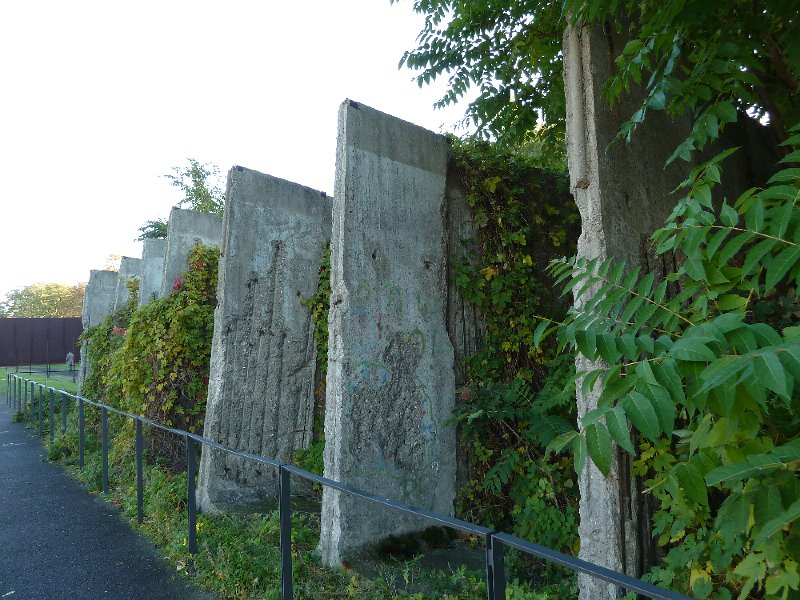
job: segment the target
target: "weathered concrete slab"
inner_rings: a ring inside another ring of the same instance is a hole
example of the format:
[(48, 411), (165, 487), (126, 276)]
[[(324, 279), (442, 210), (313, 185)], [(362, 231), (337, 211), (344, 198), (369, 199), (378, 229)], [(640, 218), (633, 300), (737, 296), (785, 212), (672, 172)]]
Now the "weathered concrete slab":
[[(100, 324), (104, 318), (113, 312), (116, 295), (118, 275), (117, 271), (92, 270), (85, 291), (82, 318), (84, 330)], [(86, 346), (85, 341), (80, 349), (81, 367), (79, 373), (78, 388), (79, 392), (90, 367), (87, 363)]]
[[(452, 514), (455, 491), (455, 431), (443, 423), (450, 417), (454, 401), (454, 352), (446, 327), (447, 284), (446, 279), (445, 187), (449, 149), (445, 137), (347, 100), (340, 108), (332, 244), (332, 295), (329, 322), (329, 361), (327, 377), (325, 475), (350, 485), (445, 514)], [(417, 531), (429, 525), (424, 522), (324, 488), (320, 548), (324, 564), (337, 565), (349, 555), (385, 536)]]
[(139, 294), (139, 306), (143, 305), (159, 297), (161, 291), (167, 243), (167, 239), (145, 239), (143, 242), (142, 265), (142, 269)]
[[(582, 231), (578, 244), (578, 256), (620, 259), (660, 276), (678, 269), (673, 255), (656, 256), (650, 234), (662, 225), (681, 196), (671, 193), (696, 163), (677, 161), (665, 168), (665, 161), (692, 129), (689, 117), (672, 120), (662, 111), (650, 111), (634, 133), (630, 143), (612, 143), (624, 122), (642, 105), (643, 91), (634, 89), (612, 108), (602, 94), (603, 83), (615, 72), (614, 55), (627, 43), (618, 34), (585, 27), (567, 27), (564, 36), (564, 72), (567, 107), (567, 145), (571, 189), (582, 218)], [(641, 482), (630, 475), (629, 456), (617, 449), (608, 477), (604, 477), (589, 460), (580, 478), (580, 558), (639, 578), (654, 563), (658, 550), (650, 531), (650, 517)], [(767, 131), (742, 115), (737, 124), (728, 126), (721, 138), (722, 147), (747, 146), (727, 162), (726, 177), (715, 196), (727, 195), (730, 200), (751, 186), (762, 184), (769, 175), (769, 165), (777, 158), (766, 143)], [(616, 587), (579, 573), (580, 599), (587, 600), (618, 598)], [(586, 395), (578, 394), (578, 419), (596, 407), (601, 390), (596, 388)], [(576, 363), (579, 372), (596, 367), (580, 355)], [(574, 301), (578, 307), (597, 291), (593, 288)], [(722, 149), (712, 147), (695, 160), (705, 160)]]
[(211, 245), (220, 245), (222, 236), (222, 216), (183, 209), (173, 208), (169, 216), (167, 243), (164, 262), (164, 270), (161, 285), (160, 297), (167, 297), (172, 290), (176, 277), (188, 269), (188, 257), (191, 250), (196, 244)]
[[(316, 361), (316, 348), (310, 311), (301, 301), (314, 295), (318, 285), (319, 270), (331, 232), (331, 202), (325, 193), (236, 166), (229, 173), (220, 264), (207, 412), (205, 422), (205, 436), (231, 447), (290, 463), (296, 450), (306, 448), (311, 441)], [(227, 505), (247, 502), (277, 495), (277, 474), (270, 469), (205, 448), (201, 460), (198, 493), (199, 505), (204, 512), (214, 512)]]
[(141, 279), (143, 264), (141, 258), (122, 257), (120, 263), (116, 288), (114, 307), (115, 312), (126, 307), (129, 297), (128, 283), (130, 279)]
[[(678, 199), (670, 193), (685, 176), (685, 163), (664, 167), (665, 161), (690, 130), (689, 121), (671, 122), (664, 114), (651, 111), (635, 133), (631, 143), (612, 143), (622, 124), (641, 104), (641, 96), (636, 91), (612, 109), (602, 94), (603, 84), (614, 70), (613, 55), (605, 32), (570, 26), (564, 36), (565, 83), (567, 103), (567, 143), (571, 189), (581, 215), (582, 229), (578, 244), (578, 256), (624, 259), (629, 266), (641, 265), (644, 269), (661, 275), (675, 267), (656, 255), (649, 239), (652, 232), (663, 224)], [(649, 517), (639, 481), (630, 475), (626, 454), (615, 449), (619, 456), (612, 461), (609, 476), (605, 478), (589, 460), (580, 478), (580, 558), (637, 577), (653, 562), (653, 541), (648, 532)], [(579, 573), (580, 598), (586, 600), (618, 598), (618, 590), (612, 585)], [(585, 395), (578, 393), (578, 419), (596, 406), (601, 389), (595, 389)], [(580, 355), (576, 362), (579, 372), (595, 367)], [(587, 300), (594, 290), (575, 300), (578, 306)], [(625, 40), (615, 40), (615, 46), (623, 48)]]
[(82, 317), (84, 329), (98, 325), (105, 317), (112, 313), (116, 296), (118, 271), (92, 270), (85, 291)]

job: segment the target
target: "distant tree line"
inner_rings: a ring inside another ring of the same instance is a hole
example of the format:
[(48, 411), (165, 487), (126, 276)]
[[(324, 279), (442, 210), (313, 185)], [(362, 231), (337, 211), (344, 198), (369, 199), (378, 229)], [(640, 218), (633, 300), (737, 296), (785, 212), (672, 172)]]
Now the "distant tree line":
[(72, 286), (56, 283), (36, 283), (31, 285), (8, 292), (5, 297), (0, 303), (0, 318), (38, 318), (81, 317), (86, 283), (82, 283)]

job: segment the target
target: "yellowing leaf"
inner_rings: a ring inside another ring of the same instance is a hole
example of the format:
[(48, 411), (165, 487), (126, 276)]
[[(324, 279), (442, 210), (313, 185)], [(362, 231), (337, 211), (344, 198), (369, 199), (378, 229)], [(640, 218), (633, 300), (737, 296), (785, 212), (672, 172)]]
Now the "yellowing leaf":
[(480, 273), (484, 276), (485, 280), (489, 281), (490, 280), (499, 273), (498, 269), (494, 265), (490, 265), (481, 270)]

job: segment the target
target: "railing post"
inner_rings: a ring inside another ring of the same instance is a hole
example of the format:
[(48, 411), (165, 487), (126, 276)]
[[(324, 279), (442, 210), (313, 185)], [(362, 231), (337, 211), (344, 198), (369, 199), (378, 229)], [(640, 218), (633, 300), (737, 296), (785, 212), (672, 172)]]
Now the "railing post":
[(66, 433), (67, 423), (67, 399), (65, 394), (62, 390), (61, 397), (61, 406), (62, 428), (62, 434)]
[(79, 396), (78, 401), (79, 439), (79, 468), (84, 468), (84, 446), (85, 445), (84, 438), (84, 405), (83, 398)]
[(195, 479), (196, 445), (194, 439), (187, 435), (186, 436), (187, 468), (187, 499), (188, 529), (187, 542), (189, 557), (189, 572), (193, 572), (194, 557), (197, 552), (196, 507), (195, 484)]
[(40, 437), (43, 436), (43, 394), (44, 386), (40, 385), (39, 388), (38, 409), (39, 429), (39, 433)]
[(109, 490), (108, 473), (108, 413), (107, 409), (104, 405), (101, 410), (101, 435), (102, 457), (102, 492), (107, 495)]
[(30, 421), (32, 425), (35, 418), (35, 403), (34, 405), (35, 397), (35, 383), (31, 381), (30, 390)]
[(291, 528), (291, 504), (290, 473), (282, 464), (279, 468), (279, 503), (280, 537), (282, 600), (292, 600), (293, 596), (292, 567)]
[(54, 439), (54, 428), (55, 430), (54, 421), (54, 390), (51, 386), (49, 389), (49, 433), (50, 443), (52, 447)]
[(136, 465), (136, 478), (137, 510), (137, 521), (140, 526), (143, 522), (143, 479), (142, 456), (143, 451), (142, 428), (142, 424), (141, 420), (137, 418), (135, 423)]
[(488, 600), (506, 600), (505, 585), (504, 554), (504, 548), (501, 542), (495, 540), (494, 535), (498, 532), (494, 531), (486, 534), (486, 568), (487, 596)]
[(28, 396), (29, 380), (25, 379), (25, 390), (24, 399), (22, 404), (20, 408), (20, 412), (24, 412), (26, 410), (28, 401)]

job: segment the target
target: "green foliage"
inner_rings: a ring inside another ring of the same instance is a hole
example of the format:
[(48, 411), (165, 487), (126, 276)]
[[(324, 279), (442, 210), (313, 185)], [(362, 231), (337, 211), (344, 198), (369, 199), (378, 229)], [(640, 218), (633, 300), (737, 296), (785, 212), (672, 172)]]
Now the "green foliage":
[[(187, 158), (188, 165), (181, 167), (172, 167), (172, 173), (161, 175), (182, 192), (183, 198), (175, 205), (179, 208), (183, 207), (200, 212), (222, 215), (224, 208), (225, 196), (219, 184), (219, 167), (200, 162), (192, 158)], [(138, 230), (139, 235), (135, 240), (140, 241), (147, 239), (162, 239), (167, 237), (168, 229), (168, 222), (163, 219), (147, 220)]]
[[(196, 245), (189, 255), (189, 271), (176, 278), (170, 295), (138, 307), (138, 293), (132, 290), (130, 304), (123, 310), (109, 317), (98, 326), (87, 330), (83, 337), (88, 343), (89, 371), (83, 385), (83, 395), (170, 426), (194, 432), (202, 431), (207, 391), (219, 252), (218, 248)], [(154, 455), (167, 458), (174, 468), (182, 468), (184, 453), (183, 442), (160, 432), (153, 432), (152, 441)]]
[(667, 110), (672, 116), (689, 110), (695, 125), (691, 135), (675, 152), (684, 159), (716, 137), (720, 129), (748, 110), (758, 119), (767, 114), (778, 139), (786, 139), (783, 122), (795, 123), (800, 117), (795, 99), (798, 88), (800, 45), (796, 32), (800, 3), (796, 0), (682, 0), (675, 2), (641, 1), (571, 0), (556, 2), (493, 0), (414, 0), (413, 9), (426, 17), (414, 50), (405, 53), (399, 63), (419, 72), (416, 79), (420, 86), (447, 75), (449, 89), (436, 106), (452, 104), (474, 89), (478, 95), (467, 107), (467, 117), (485, 134), (516, 144), (524, 143), (543, 121), (553, 139), (563, 139), (565, 120), (562, 39), (567, 14), (574, 21), (618, 30), (628, 42), (614, 49), (618, 70), (606, 84), (606, 92), (613, 102), (640, 84), (646, 89), (642, 104), (620, 133), (627, 139), (650, 110)]
[[(780, 306), (796, 296), (800, 273), (800, 174), (791, 164), (775, 174), (765, 188), (747, 190), (733, 204), (712, 202), (712, 191), (720, 180), (723, 162), (732, 149), (697, 167), (681, 186), (686, 192), (665, 225), (652, 236), (660, 254), (676, 251), (682, 258), (679, 269), (662, 280), (615, 261), (577, 259), (554, 261), (549, 270), (582, 301), (556, 329), (560, 345), (580, 352), (593, 364), (582, 378), (582, 391), (602, 386), (597, 407), (580, 420), (581, 435), (568, 432), (552, 443), (556, 448), (571, 444), (579, 456), (586, 451), (601, 471), (608, 472), (613, 442), (634, 455), (634, 473), (641, 476), (659, 504), (653, 523), (658, 542), (668, 549), (663, 565), (654, 571), (653, 579), (702, 597), (747, 597), (751, 592), (767, 598), (783, 597), (800, 586), (796, 565), (800, 559), (800, 510), (800, 394), (800, 326), (788, 325)], [(791, 151), (782, 163), (790, 163), (800, 156), (800, 126), (786, 144)], [(540, 331), (556, 328), (543, 321)]]
[[(175, 280), (171, 294), (166, 298), (154, 300), (142, 306), (134, 313), (125, 337), (125, 341), (110, 368), (108, 377), (118, 382), (121, 393), (116, 400), (116, 405), (127, 411), (145, 416), (166, 425), (193, 432), (201, 432), (205, 413), (213, 323), (213, 314), (216, 303), (217, 270), (219, 254), (218, 248), (196, 245), (189, 255), (189, 270)], [(182, 441), (165, 436), (160, 442), (154, 438), (158, 454), (173, 456), (182, 464)]]
[(168, 229), (168, 224), (166, 220), (162, 219), (158, 219), (146, 221), (144, 225), (138, 229), (140, 234), (136, 239), (136, 241), (142, 241), (146, 239), (164, 239), (167, 237)]
[[(529, 152), (513, 152), (487, 143), (454, 141), (453, 149), (459, 182), (466, 195), (478, 233), (479, 247), (453, 270), (454, 281), (465, 300), (476, 304), (486, 325), (480, 351), (466, 360), (468, 384), (454, 413), (461, 446), (469, 451), (471, 479), (459, 492), (459, 515), (571, 553), (577, 549), (577, 490), (571, 460), (545, 454), (545, 445), (558, 435), (574, 428), (575, 412), (572, 357), (556, 357), (552, 348), (538, 349), (534, 335), (539, 315), (564, 316), (566, 308), (544, 279), (544, 267), (551, 258), (575, 250), (577, 209), (566, 193), (563, 177), (537, 168), (538, 159)], [(550, 578), (573, 582), (572, 577), (547, 566), (523, 561), (522, 569), (544, 571)]]
[(129, 296), (128, 303), (116, 312), (107, 316), (101, 323), (84, 331), (79, 340), (87, 343), (86, 357), (87, 365), (87, 374), (82, 385), (81, 394), (93, 400), (114, 405), (122, 392), (118, 379), (111, 376), (111, 369), (117, 359), (117, 355), (123, 346), (125, 335), (133, 314), (138, 305), (138, 280), (132, 277), (128, 283)]
[(687, 112), (692, 115), (693, 131), (672, 155), (688, 160), (694, 150), (701, 149), (716, 138), (726, 123), (735, 122), (746, 110), (758, 120), (766, 116), (780, 142), (786, 138), (785, 124), (800, 121), (800, 109), (795, 100), (800, 69), (800, 44), (797, 33), (800, 4), (797, 0), (714, 0), (683, 0), (679, 2), (633, 1), (610, 3), (599, 0), (568, 0), (564, 6), (576, 18), (599, 24), (614, 20), (628, 41), (615, 58), (619, 70), (604, 84), (607, 95), (612, 102), (635, 86), (644, 86), (645, 94), (640, 107), (623, 127), (619, 135), (628, 138), (650, 110), (667, 111), (673, 116)]
[(224, 208), (224, 194), (218, 184), (219, 174), (219, 167), (202, 163), (192, 158), (187, 158), (189, 165), (182, 167), (172, 167), (172, 173), (163, 175), (163, 177), (169, 180), (171, 185), (179, 189), (185, 196), (178, 202), (177, 207), (185, 207), (199, 212), (210, 213), (221, 215)]
[(325, 445), (324, 430), (325, 396), (325, 388), (328, 358), (328, 317), (331, 291), (330, 282), (330, 242), (323, 252), (322, 264), (319, 269), (318, 286), (316, 293), (310, 298), (305, 298), (301, 301), (310, 309), (317, 351), (316, 360), (316, 372), (315, 401), (312, 438), (312, 442), (308, 448), (295, 451), (295, 462), (301, 467), (312, 472), (322, 475), (324, 470), (323, 459)]
[(544, 454), (543, 448), (558, 436), (573, 429), (575, 420), (574, 407), (574, 369), (571, 357), (564, 355), (546, 365), (551, 369), (540, 392), (532, 397), (528, 387), (521, 383), (487, 385), (458, 406), (455, 419), (458, 424), (462, 443), (468, 443), (473, 455), (473, 477), (460, 493), (459, 512), (465, 517), (563, 551), (572, 552), (577, 551), (577, 488), (571, 460)]
[(468, 105), (466, 118), (487, 135), (503, 141), (522, 143), (535, 131), (540, 120), (555, 128), (547, 132), (563, 140), (565, 111), (561, 53), (561, 42), (564, 25), (562, 2), (475, 0), (414, 0), (413, 7), (416, 12), (425, 15), (425, 25), (417, 38), (418, 48), (403, 55), (400, 64), (420, 72), (415, 78), (420, 86), (447, 75), (449, 89), (435, 106), (442, 107), (456, 102), (474, 89), (478, 96)]
[(56, 283), (36, 283), (7, 293), (5, 298), (0, 304), (0, 317), (19, 318), (81, 317), (82, 312), (83, 300), (86, 284), (82, 283), (72, 286)]
[(469, 358), (468, 369), (474, 382), (497, 382), (515, 379), (528, 383), (539, 381), (544, 372), (541, 368), (543, 355), (534, 342), (534, 330), (540, 314), (551, 316), (564, 314), (565, 306), (542, 275), (545, 265), (554, 257), (574, 252), (578, 229), (577, 208), (566, 190), (566, 182), (562, 176), (536, 168), (536, 159), (528, 153), (509, 150), (484, 142), (463, 142), (454, 140), (453, 151), (459, 182), (466, 195), (478, 234), (479, 246), (464, 264), (457, 264), (453, 274), (456, 284), (466, 301), (474, 303), (480, 310), (486, 323), (486, 333), (479, 353)]
[(324, 475), (324, 462), (323, 462), (325, 443), (324, 436), (322, 438), (311, 443), (307, 449), (302, 449), (295, 452), (295, 461), (298, 466), (313, 473), (320, 475)]
[(323, 377), (327, 371), (328, 341), (328, 317), (331, 291), (330, 282), (330, 257), (331, 251), (329, 243), (324, 250), (322, 263), (319, 270), (318, 287), (314, 296), (301, 300), (310, 309), (317, 349), (317, 368)]

